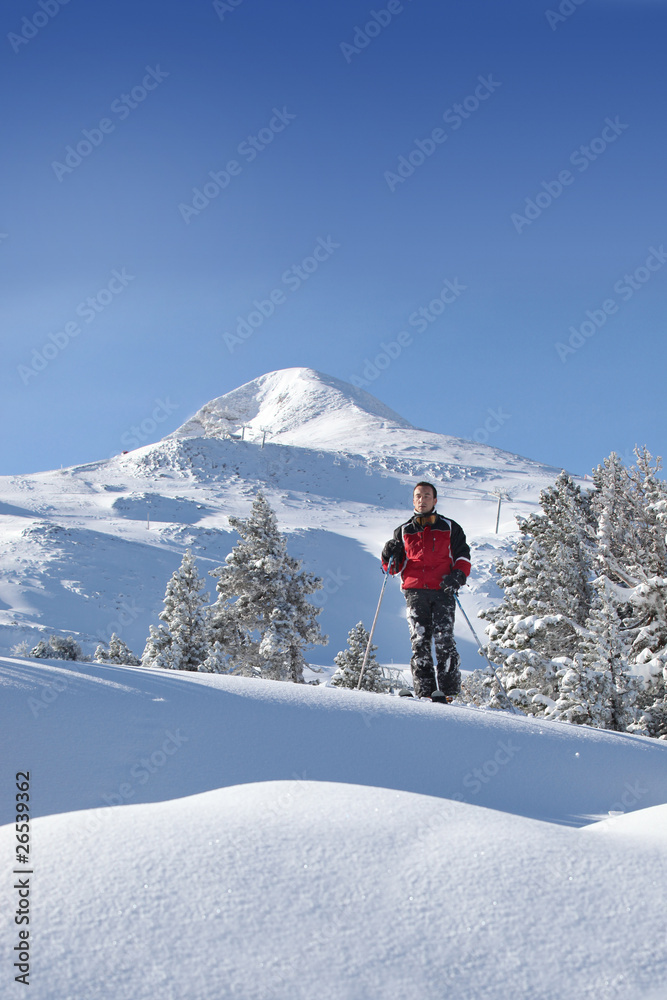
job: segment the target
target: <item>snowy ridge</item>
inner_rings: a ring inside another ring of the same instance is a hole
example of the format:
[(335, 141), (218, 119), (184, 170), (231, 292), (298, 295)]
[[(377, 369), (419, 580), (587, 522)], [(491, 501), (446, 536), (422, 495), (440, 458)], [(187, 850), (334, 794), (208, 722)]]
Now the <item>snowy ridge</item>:
[(312, 369), (294, 368), (268, 373), (208, 403), (180, 428), (165, 439), (199, 437), (231, 438), (262, 442), (266, 430), (266, 439), (282, 445), (354, 455), (363, 460), (381, 457), (387, 462), (386, 469), (400, 464), (405, 475), (414, 476), (420, 468), (449, 478), (456, 475), (460, 466), (487, 473), (498, 468), (513, 468), (528, 472), (552, 471), (549, 467), (482, 444), (417, 428), (366, 391)]
[(332, 447), (332, 423), (335, 423), (335, 436), (342, 445), (358, 427), (366, 437), (370, 427), (388, 423), (402, 429), (415, 429), (407, 421), (367, 392), (332, 377), (304, 368), (292, 368), (266, 374), (206, 404), (172, 436), (181, 437), (224, 437), (239, 433), (244, 425), (256, 436), (266, 429), (274, 440), (280, 440), (282, 444), (306, 445), (312, 447)]

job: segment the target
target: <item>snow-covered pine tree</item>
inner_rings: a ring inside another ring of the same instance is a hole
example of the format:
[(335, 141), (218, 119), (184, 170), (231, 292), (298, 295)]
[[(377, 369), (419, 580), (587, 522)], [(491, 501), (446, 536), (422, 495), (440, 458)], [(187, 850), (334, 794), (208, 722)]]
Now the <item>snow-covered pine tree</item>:
[[(496, 667), (506, 689), (517, 706), (531, 714), (539, 714), (549, 702), (540, 700), (555, 695), (556, 680), (551, 655), (544, 642), (547, 627), (552, 623), (537, 585), (538, 578), (545, 575), (541, 569), (546, 563), (546, 552), (540, 538), (542, 525), (538, 518), (534, 515), (519, 522), (520, 537), (514, 555), (509, 560), (497, 562), (498, 584), (504, 593), (504, 601), (499, 605), (479, 614), (490, 622), (485, 629), (488, 637), (487, 654)], [(483, 685), (479, 693), (487, 692), (495, 706), (492, 686)]]
[(140, 665), (141, 661), (131, 650), (123, 640), (114, 632), (110, 638), (108, 649), (101, 642), (97, 647), (93, 659), (97, 662), (103, 662), (126, 665)]
[(28, 653), (28, 657), (35, 658), (60, 659), (66, 660), (79, 661), (86, 659), (83, 655), (81, 647), (71, 635), (65, 637), (54, 634), (49, 637), (47, 641), (41, 640)]
[(628, 471), (616, 453), (612, 453), (593, 473), (595, 488), (591, 498), (591, 508), (596, 519), (596, 543), (593, 563), (595, 596), (587, 623), (587, 634), (582, 643), (583, 662), (600, 689), (601, 708), (596, 711), (593, 724), (618, 731), (647, 731), (639, 720), (641, 703), (646, 703), (641, 679), (631, 672), (631, 663), (641, 652), (641, 641), (633, 651), (633, 639), (637, 641), (642, 623), (648, 625), (651, 619), (648, 604), (640, 610), (639, 588), (664, 561), (664, 538), (660, 538), (654, 509), (656, 496), (660, 491), (648, 450), (635, 448), (637, 464)]
[[(360, 620), (348, 633), (348, 648), (337, 653), (334, 659), (337, 669), (331, 679), (331, 686), (357, 689), (360, 673), (369, 639), (369, 633)], [(382, 669), (375, 656), (378, 647), (372, 643), (364, 672), (361, 688), (368, 691), (377, 692), (387, 691), (387, 683), (382, 673)]]
[(145, 667), (158, 667), (168, 669), (172, 668), (172, 659), (170, 655), (171, 645), (171, 636), (168, 629), (164, 626), (154, 626), (152, 623), (149, 627), (149, 633), (142, 656), (141, 664)]
[(628, 471), (633, 495), (636, 499), (636, 514), (635, 518), (636, 540), (634, 547), (637, 557), (637, 569), (644, 578), (656, 575), (665, 575), (667, 564), (667, 484), (658, 478), (661, 467), (661, 458), (656, 458), (655, 463), (647, 447), (635, 447), (636, 464)]
[(629, 673), (627, 633), (624, 628), (624, 610), (627, 606), (626, 599), (627, 589), (610, 581), (604, 574), (594, 581), (595, 597), (587, 623), (587, 634), (581, 642), (582, 663), (588, 670), (590, 689), (597, 691), (596, 702), (587, 706), (592, 714), (592, 726), (623, 732), (637, 721), (636, 701), (642, 686), (640, 680)]
[(667, 486), (657, 475), (661, 467), (660, 458), (654, 462), (647, 448), (635, 448), (636, 464), (629, 472), (636, 494), (642, 497), (642, 511), (638, 527), (638, 565), (634, 568), (639, 581), (631, 593), (632, 618), (631, 627), (631, 662), (640, 668), (645, 678), (645, 686), (638, 699), (641, 715), (638, 723), (652, 736), (667, 740)]
[(611, 707), (617, 694), (613, 686), (610, 672), (585, 664), (583, 653), (576, 653), (573, 659), (563, 658), (561, 668), (557, 671), (558, 685), (558, 696), (554, 704), (545, 711), (545, 717), (551, 720), (566, 721), (575, 724), (592, 726), (596, 728), (611, 728), (609, 724), (612, 717)]
[(542, 513), (519, 521), (520, 537), (513, 557), (497, 565), (500, 586), (504, 593), (503, 604), (480, 614), (491, 623), (487, 627), (489, 657), (498, 667), (504, 685), (515, 704), (530, 714), (541, 715), (553, 705), (558, 693), (558, 671), (562, 669), (562, 657), (574, 657), (583, 633), (592, 598), (590, 585), (593, 526), (589, 499), (566, 473), (562, 471), (553, 487), (543, 490), (540, 497)]
[(150, 632), (141, 661), (143, 666), (196, 671), (207, 657), (210, 643), (207, 617), (203, 609), (208, 601), (208, 594), (201, 594), (206, 582), (198, 574), (193, 553), (188, 549), (178, 570), (174, 572), (166, 588), (163, 611), (158, 615), (165, 624), (158, 627), (150, 626)]
[(26, 640), (22, 640), (16, 644), (11, 649), (11, 654), (19, 657), (26, 658), (30, 657), (31, 647), (30, 643)]
[(229, 522), (241, 537), (222, 566), (210, 572), (217, 580), (217, 599), (210, 612), (211, 637), (228, 656), (233, 672), (302, 683), (305, 661), (303, 650), (309, 645), (326, 643), (327, 637), (321, 635), (317, 617), (321, 610), (308, 601), (307, 596), (322, 588), (322, 580), (301, 570), (301, 563), (288, 555), (285, 540), (278, 529), (275, 513), (262, 493), (258, 491), (248, 519), (230, 517)]
[(631, 654), (635, 666), (644, 675), (644, 688), (638, 697), (638, 706), (641, 711), (639, 723), (651, 736), (667, 740), (667, 576), (654, 576), (639, 584), (633, 592), (632, 602), (636, 615), (637, 630), (632, 643)]
[(228, 673), (232, 672), (232, 666), (229, 654), (224, 646), (216, 639), (209, 649), (206, 659), (199, 665), (198, 669), (200, 672), (215, 673)]
[[(594, 490), (586, 496), (562, 472), (553, 488), (541, 494), (542, 513), (520, 523), (521, 536), (513, 557), (498, 568), (505, 599), (500, 606), (481, 615), (489, 620), (489, 654), (501, 667), (502, 678), (514, 701), (529, 712), (605, 728), (667, 736), (667, 487), (657, 476), (659, 461), (654, 464), (646, 448), (636, 449), (636, 465), (628, 471), (614, 452), (593, 472)], [(649, 675), (647, 687), (630, 669), (640, 664)]]
[(591, 497), (591, 507), (596, 523), (596, 537), (594, 571), (596, 577), (604, 576), (611, 582), (630, 588), (636, 584), (631, 572), (637, 566), (636, 525), (640, 510), (637, 503), (637, 498), (633, 496), (631, 479), (619, 456), (613, 452), (593, 472), (594, 490)]

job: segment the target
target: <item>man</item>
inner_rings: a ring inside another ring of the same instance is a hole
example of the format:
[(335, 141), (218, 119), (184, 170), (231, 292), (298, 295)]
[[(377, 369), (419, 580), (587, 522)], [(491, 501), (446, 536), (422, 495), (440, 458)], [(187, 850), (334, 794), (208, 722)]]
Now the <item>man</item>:
[[(458, 523), (435, 512), (438, 491), (430, 482), (419, 482), (413, 490), (414, 513), (411, 519), (399, 526), (382, 550), (382, 568), (392, 574), (400, 573), (407, 604), (407, 614), (413, 652), (411, 663), (415, 693), (419, 697), (430, 697), (437, 688), (445, 695), (454, 697), (460, 690), (460, 659), (453, 636), (456, 603), (455, 594), (466, 581), (471, 569), (470, 552), (463, 529)], [(431, 647), (434, 640), (437, 663), (437, 684)]]

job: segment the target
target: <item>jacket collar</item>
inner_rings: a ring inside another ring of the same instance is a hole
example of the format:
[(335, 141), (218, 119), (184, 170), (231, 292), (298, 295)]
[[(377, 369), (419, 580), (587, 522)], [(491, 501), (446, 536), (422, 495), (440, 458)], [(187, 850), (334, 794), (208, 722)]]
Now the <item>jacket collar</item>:
[(434, 510), (432, 513), (424, 515), (415, 512), (413, 516), (413, 522), (422, 527), (429, 525), (434, 525), (439, 515)]

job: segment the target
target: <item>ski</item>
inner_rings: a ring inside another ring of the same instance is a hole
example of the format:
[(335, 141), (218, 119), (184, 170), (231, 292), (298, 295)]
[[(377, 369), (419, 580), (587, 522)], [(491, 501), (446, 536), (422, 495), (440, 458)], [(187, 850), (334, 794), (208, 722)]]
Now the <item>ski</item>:
[(437, 704), (449, 704), (453, 702), (454, 696), (444, 694), (442, 691), (435, 690), (430, 697), (418, 698), (414, 695), (413, 691), (407, 688), (403, 688), (398, 691), (398, 696), (413, 698), (416, 700), (431, 701)]
[(445, 694), (439, 690), (435, 690), (430, 697), (431, 701), (438, 704), (450, 704), (453, 700), (453, 696)]

